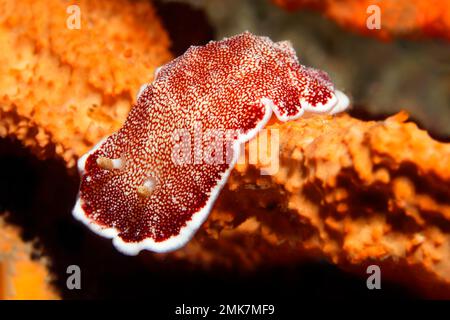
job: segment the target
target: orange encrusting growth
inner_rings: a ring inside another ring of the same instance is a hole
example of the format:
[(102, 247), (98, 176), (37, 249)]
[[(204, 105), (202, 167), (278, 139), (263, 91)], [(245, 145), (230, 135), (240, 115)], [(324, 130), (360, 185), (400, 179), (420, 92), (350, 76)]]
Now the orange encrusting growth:
[(0, 300), (10, 300), (15, 299), (19, 300), (26, 299), (59, 299), (58, 295), (50, 284), (51, 277), (47, 268), (47, 264), (45, 259), (34, 260), (31, 258), (32, 250), (32, 244), (23, 242), (19, 235), (19, 230), (14, 227), (6, 225), (1, 219), (0, 222)]
[[(405, 123), (401, 115), (379, 122), (365, 122), (343, 115), (338, 117), (318, 116), (269, 126), (280, 130), (280, 170), (273, 176), (260, 176), (260, 164), (235, 167), (210, 216), (193, 240), (176, 252), (157, 256), (184, 260), (207, 267), (218, 264), (245, 269), (251, 269), (270, 264), (289, 265), (305, 259), (326, 258), (344, 269), (365, 275), (366, 264), (379, 264), (384, 278), (403, 283), (425, 296), (450, 298), (450, 146), (433, 140), (413, 123)], [(168, 51), (169, 41), (148, 1), (77, 1), (81, 9), (81, 30), (65, 29), (67, 2), (55, 0), (42, 1), (14, 1), (0, 0), (0, 87), (0, 137), (14, 136), (42, 156), (58, 156), (63, 158), (69, 167), (99, 139), (117, 129), (124, 121), (140, 85), (150, 81), (154, 68), (171, 59)], [(389, 1), (378, 1), (382, 11), (382, 29), (371, 31), (365, 28), (369, 1), (328, 1), (308, 0), (312, 4), (343, 25), (384, 38), (419, 32), (449, 39), (450, 12), (448, 1), (391, 1), (390, 6), (415, 5), (420, 14), (397, 25), (398, 19), (382, 6)], [(48, 286), (48, 272), (44, 263), (30, 259), (28, 245), (21, 242), (16, 229), (0, 224), (0, 298), (58, 298)], [(18, 248), (18, 255), (11, 255), (13, 244)], [(290, 1), (301, 4), (308, 1)]]
[[(289, 10), (296, 10), (304, 8), (316, 10), (322, 12), (326, 16), (343, 26), (356, 31), (365, 35), (372, 35), (385, 40), (403, 36), (412, 37), (435, 37), (450, 40), (450, 2), (447, 0), (346, 0), (342, 1), (328, 0), (272, 0), (277, 4)], [(376, 29), (372, 30), (368, 29), (366, 24), (368, 17), (374, 12), (367, 8), (372, 5), (376, 5), (380, 8), (381, 18), (381, 30)]]
[[(76, 155), (83, 153), (102, 137), (117, 129), (124, 121), (141, 85), (151, 81), (155, 69), (170, 60), (169, 39), (149, 1), (107, 0), (93, 1), (81, 0), (70, 2), (59, 0), (20, 1), (0, 0), (0, 42), (3, 46), (0, 55), (0, 137), (15, 137), (42, 157), (49, 157), (56, 154), (64, 158), (69, 167), (75, 164)], [(71, 22), (74, 12), (67, 9), (71, 4), (80, 7), (81, 30), (67, 28), (67, 21)]]
[(246, 269), (272, 264), (285, 265), (308, 259), (326, 259), (342, 268), (367, 277), (365, 268), (372, 263), (381, 266), (383, 279), (404, 284), (423, 296), (450, 298), (450, 156), (450, 145), (435, 141), (413, 123), (405, 123), (405, 115), (401, 113), (384, 121), (361, 121), (347, 116), (316, 116), (283, 124), (273, 123), (268, 129), (278, 129), (280, 136), (280, 168), (275, 175), (261, 176), (260, 169), (268, 164), (236, 165), (209, 218), (197, 235), (185, 248), (171, 254), (173, 258), (186, 260), (208, 267), (218, 264)]

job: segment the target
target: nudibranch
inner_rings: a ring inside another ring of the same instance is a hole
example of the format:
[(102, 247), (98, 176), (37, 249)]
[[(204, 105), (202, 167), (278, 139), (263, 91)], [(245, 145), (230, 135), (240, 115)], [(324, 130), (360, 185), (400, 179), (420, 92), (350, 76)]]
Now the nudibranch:
[(78, 167), (82, 178), (77, 202), (73, 211), (75, 217), (104, 237), (112, 238), (117, 249), (125, 254), (134, 255), (144, 249), (156, 252), (166, 252), (180, 248), (188, 242), (207, 217), (219, 193), (238, 158), (241, 144), (252, 138), (265, 126), (273, 112), (280, 121), (287, 121), (301, 117), (306, 112), (337, 113), (347, 108), (350, 100), (341, 92), (336, 90), (326, 73), (300, 64), (290, 42), (273, 42), (268, 38), (245, 33), (200, 47), (191, 47), (181, 56), (158, 69), (153, 82), (144, 87), (121, 129), (98, 143), (93, 149), (78, 160)]

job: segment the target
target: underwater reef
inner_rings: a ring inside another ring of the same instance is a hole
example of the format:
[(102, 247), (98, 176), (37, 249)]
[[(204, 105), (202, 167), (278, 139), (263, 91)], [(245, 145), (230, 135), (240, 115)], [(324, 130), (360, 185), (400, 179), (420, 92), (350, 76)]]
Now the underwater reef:
[[(207, 274), (215, 269), (251, 273), (269, 267), (286, 268), (314, 261), (324, 261), (359, 279), (366, 276), (366, 266), (374, 264), (381, 266), (385, 279), (408, 290), (418, 297), (450, 299), (450, 143), (436, 139), (408, 118), (407, 111), (381, 118), (359, 117), (357, 111), (336, 115), (313, 115), (285, 123), (271, 121), (265, 129), (278, 129), (280, 142), (279, 170), (273, 175), (260, 175), (265, 163), (238, 163), (233, 169), (208, 218), (191, 241), (184, 247), (171, 253), (157, 254), (147, 252), (132, 258), (115, 253), (109, 240), (105, 241), (80, 227), (69, 212), (75, 201), (79, 180), (75, 167), (76, 161), (100, 139), (116, 131), (124, 122), (142, 84), (151, 82), (156, 68), (174, 58), (170, 34), (151, 1), (76, 1), (82, 10), (83, 31), (61, 28), (67, 17), (65, 1), (18, 1), (0, 0), (0, 133), (0, 163), (13, 169), (0, 174), (0, 299), (39, 299), (82, 298), (64, 290), (66, 264), (79, 260), (86, 264), (90, 279), (99, 277), (104, 285), (108, 281), (93, 270), (100, 262), (118, 267), (115, 274), (125, 278), (135, 270), (153, 272), (173, 264), (177, 273), (193, 271)], [(447, 21), (442, 7), (428, 20), (408, 19), (410, 26), (402, 26), (388, 19), (383, 40), (405, 35), (448, 37), (449, 33), (445, 23), (434, 24), (429, 21)], [(353, 29), (361, 28), (358, 19), (347, 20), (337, 6), (350, 6), (353, 2), (318, 1), (280, 1), (274, 1), (290, 9), (296, 9), (304, 4), (325, 11), (326, 15)], [(94, 286), (87, 298), (109, 296)], [(252, 142), (246, 144), (246, 156)], [(416, 6), (422, 1), (409, 1)]]

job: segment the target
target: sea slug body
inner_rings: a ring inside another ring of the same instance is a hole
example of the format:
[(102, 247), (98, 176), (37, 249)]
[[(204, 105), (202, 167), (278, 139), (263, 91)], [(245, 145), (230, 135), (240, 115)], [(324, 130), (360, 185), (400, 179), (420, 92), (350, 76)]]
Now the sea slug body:
[(144, 249), (156, 252), (166, 252), (180, 248), (188, 242), (207, 217), (216, 199), (239, 155), (240, 145), (253, 137), (265, 126), (273, 112), (281, 122), (298, 118), (306, 112), (336, 113), (345, 110), (349, 104), (348, 98), (334, 87), (326, 73), (300, 65), (295, 52), (288, 42), (274, 43), (268, 38), (245, 33), (200, 47), (192, 47), (183, 55), (157, 70), (154, 81), (143, 89), (122, 128), (99, 143), (78, 161), (78, 167), (82, 177), (79, 196), (73, 212), (75, 217), (104, 237), (111, 238), (118, 250), (126, 254), (135, 255)]

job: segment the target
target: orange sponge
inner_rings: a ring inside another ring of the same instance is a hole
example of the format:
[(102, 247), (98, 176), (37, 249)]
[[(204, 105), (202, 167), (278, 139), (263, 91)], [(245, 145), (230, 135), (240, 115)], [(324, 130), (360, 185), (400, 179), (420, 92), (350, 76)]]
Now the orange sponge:
[[(39, 155), (49, 157), (56, 154), (64, 158), (69, 167), (75, 165), (75, 155), (82, 154), (101, 138), (115, 130), (123, 123), (141, 85), (150, 82), (155, 69), (171, 59), (169, 39), (149, 1), (109, 0), (94, 1), (78, 0), (69, 3), (63, 0), (26, 0), (20, 1), (0, 0), (0, 40), (2, 47), (0, 56), (0, 137), (15, 137), (34, 150)], [(71, 29), (66, 26), (73, 18), (69, 5), (78, 5), (81, 29)]]
[(58, 299), (58, 295), (50, 284), (51, 277), (47, 268), (48, 267), (46, 259), (33, 260), (31, 257), (32, 251), (32, 244), (23, 242), (20, 238), (18, 229), (5, 224), (1, 218), (0, 221), (0, 300), (5, 299)]
[[(450, 2), (447, 0), (343, 0), (339, 1), (331, 0), (272, 0), (277, 4), (289, 10), (295, 10), (303, 8), (307, 8), (317, 10), (321, 12), (326, 16), (341, 25), (365, 35), (369, 35), (378, 37), (382, 39), (389, 39), (402, 36), (413, 37), (435, 37), (450, 40)], [(368, 18), (374, 11), (368, 7), (376, 5), (380, 8), (381, 24), (381, 29), (368, 29), (366, 23)]]

